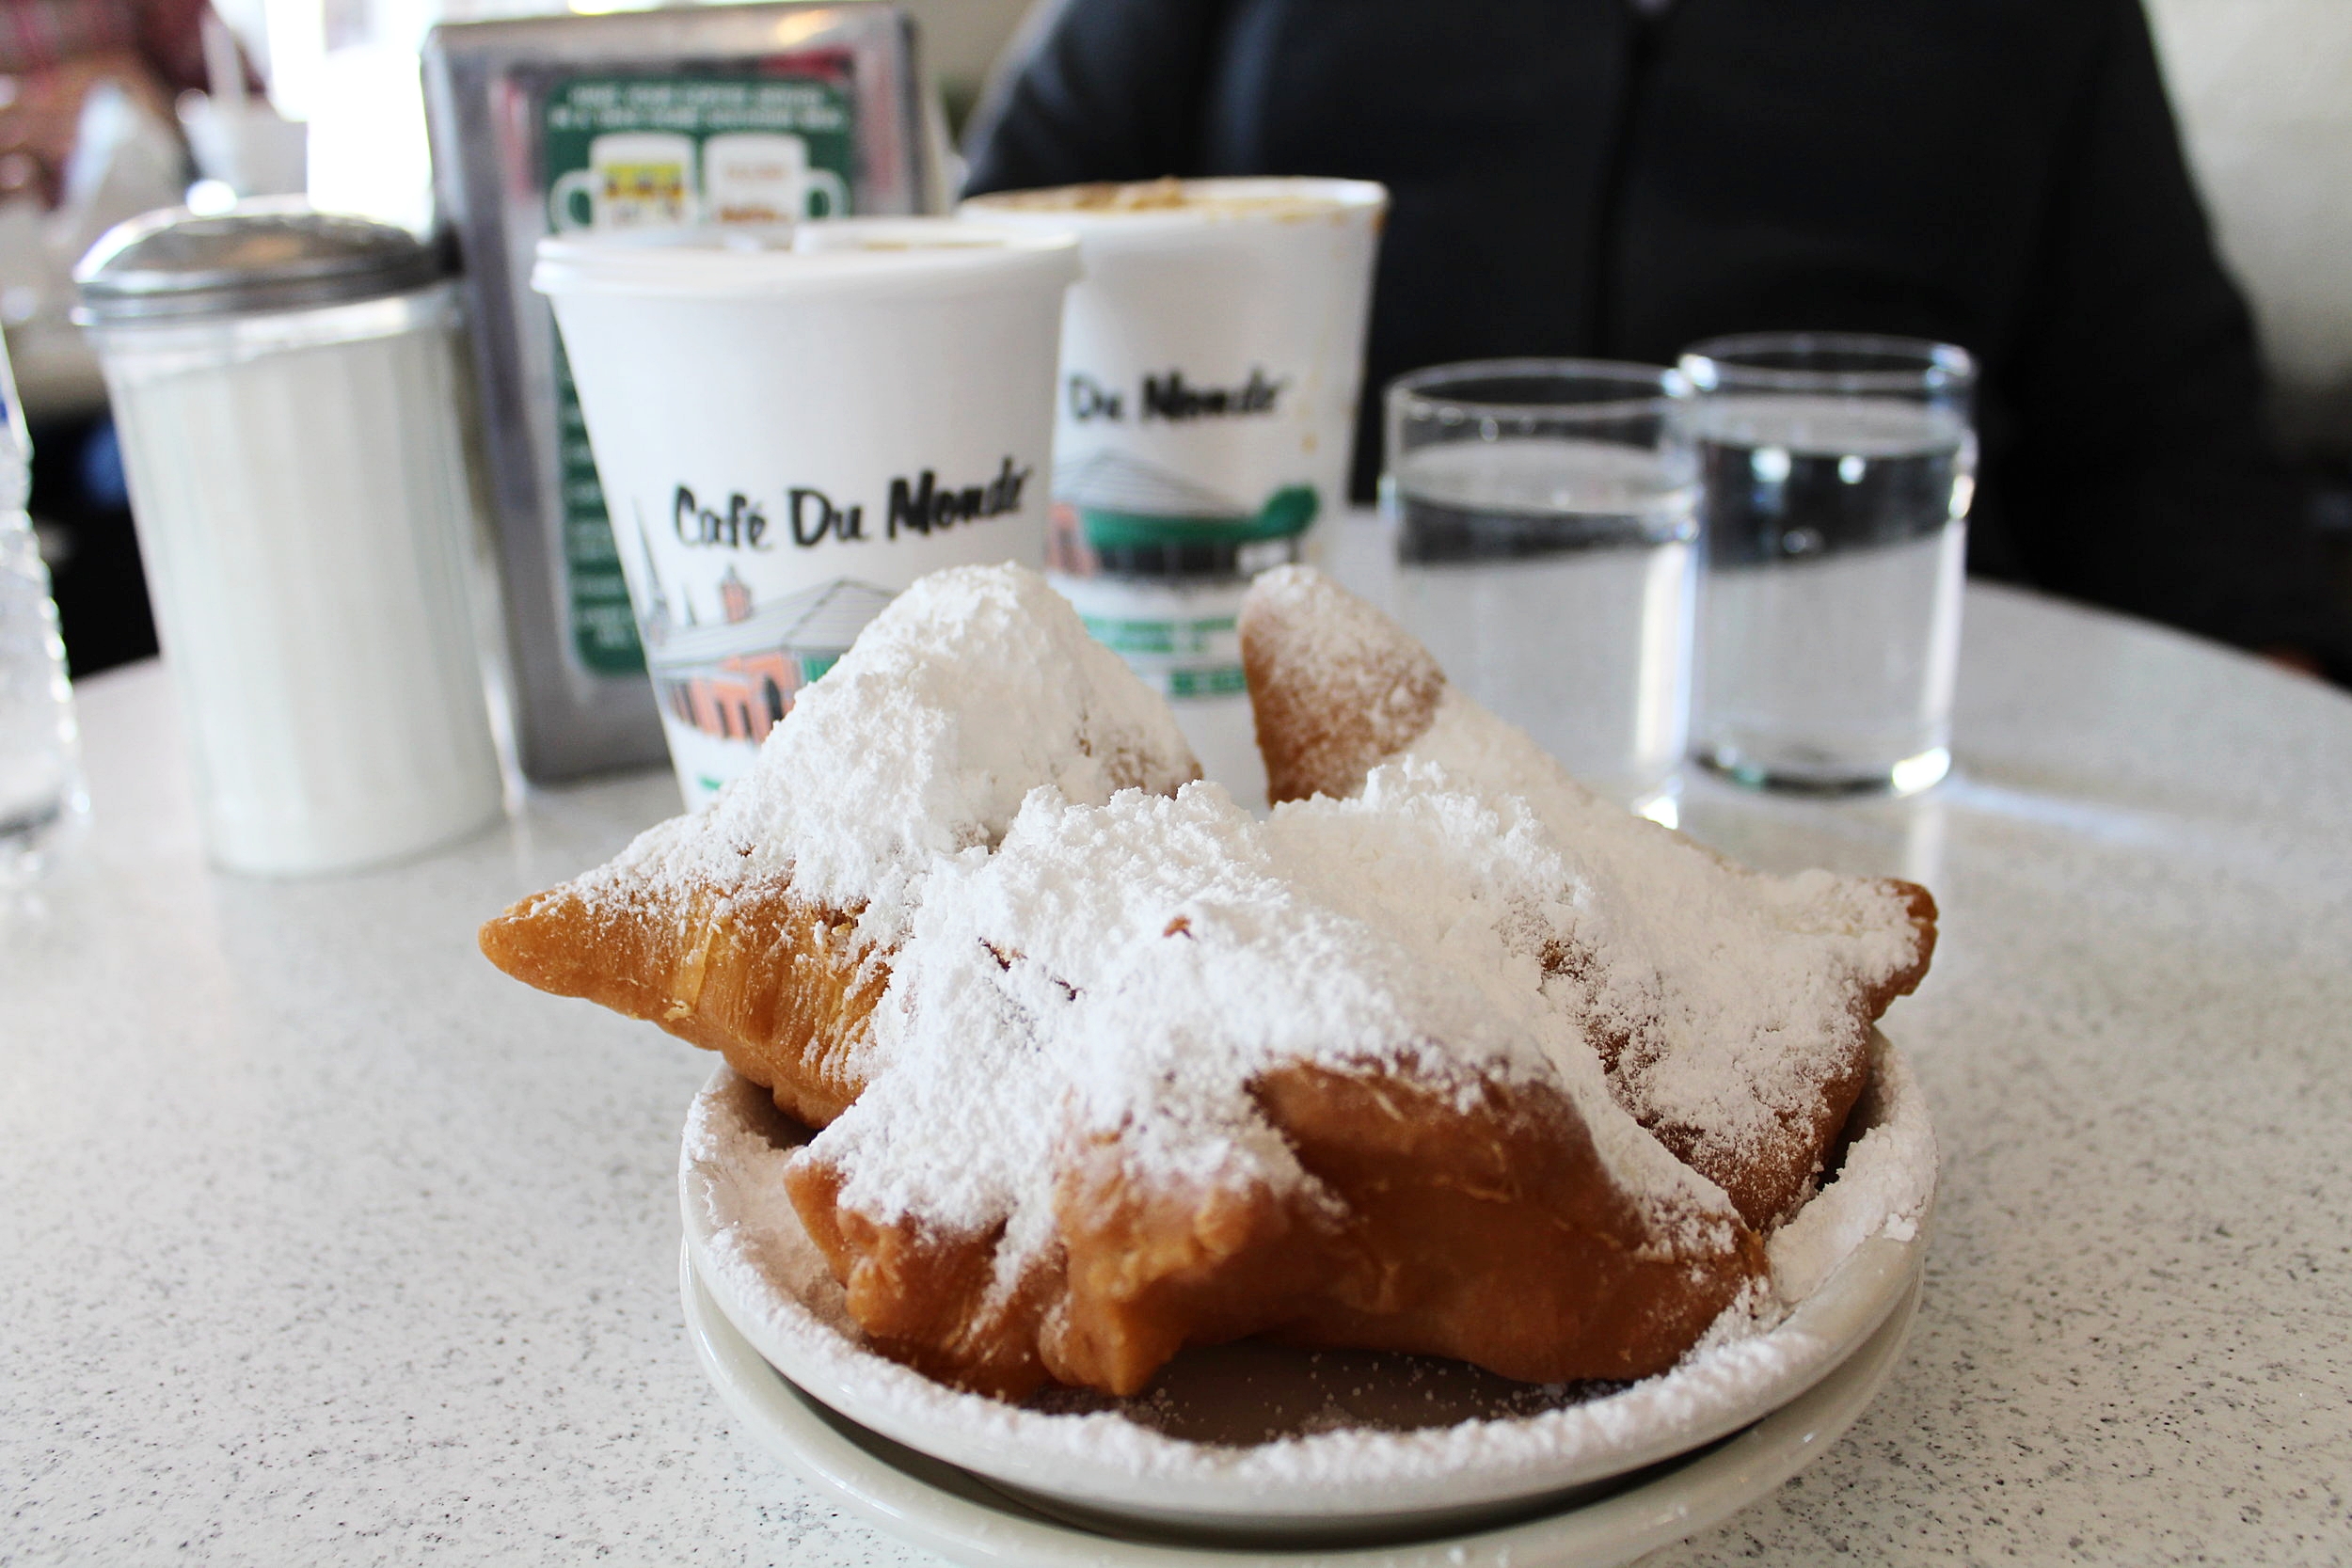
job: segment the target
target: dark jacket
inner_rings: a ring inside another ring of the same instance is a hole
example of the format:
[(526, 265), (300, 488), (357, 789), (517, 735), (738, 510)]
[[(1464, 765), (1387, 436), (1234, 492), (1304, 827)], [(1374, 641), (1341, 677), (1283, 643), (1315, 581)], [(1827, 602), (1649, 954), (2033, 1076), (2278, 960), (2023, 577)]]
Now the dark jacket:
[[(1979, 357), (1983, 470), (1971, 535), (1971, 566), (2243, 643), (2328, 644), (2337, 634), (2296, 484), (2269, 451), (2260, 423), (2261, 378), (2247, 309), (2219, 264), (2183, 157), (2137, 0), (1680, 0), (1650, 20), (1614, 0), (1070, 0), (975, 130), (970, 191), (1184, 174), (1298, 173), (1375, 178), (1394, 195), (1374, 309), (1367, 393), (1418, 365), (1491, 356), (1587, 355), (1666, 363), (1693, 340), (1730, 331), (1806, 327), (1892, 333), (1962, 343)], [(1355, 486), (1364, 496), (1377, 468), (1376, 395), (1365, 399)]]

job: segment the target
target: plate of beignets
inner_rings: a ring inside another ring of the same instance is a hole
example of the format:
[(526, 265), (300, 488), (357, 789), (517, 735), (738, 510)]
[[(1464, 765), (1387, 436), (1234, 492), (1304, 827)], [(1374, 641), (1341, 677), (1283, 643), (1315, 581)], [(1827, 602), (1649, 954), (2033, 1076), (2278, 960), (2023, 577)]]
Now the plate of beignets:
[[(612, 1006), (723, 1053), (729, 1069), (696, 1103), (682, 1177), (690, 1250), (730, 1322), (803, 1388), (886, 1436), (1072, 1507), (1200, 1528), (1398, 1528), (1557, 1494), (1707, 1442), (1793, 1396), (1875, 1329), (1913, 1275), (1935, 1159), (1915, 1089), (1871, 1026), (1926, 972), (1935, 915), (1925, 890), (1895, 881), (1756, 875), (1593, 797), (1519, 733), (1453, 689), (1418, 644), (1375, 610), (1304, 567), (1267, 574), (1244, 609), (1243, 648), (1275, 805), (1262, 819), (1204, 781), (1167, 712), (1036, 575), (1008, 566), (937, 573), (903, 594), (795, 706), (710, 812), (654, 828), (608, 866), (518, 904), (483, 928), (485, 953), (520, 979)], [(1448, 1387), (1439, 1426), (1312, 1409), (1250, 1442), (1183, 1433), (1182, 1388), (1240, 1354)]]

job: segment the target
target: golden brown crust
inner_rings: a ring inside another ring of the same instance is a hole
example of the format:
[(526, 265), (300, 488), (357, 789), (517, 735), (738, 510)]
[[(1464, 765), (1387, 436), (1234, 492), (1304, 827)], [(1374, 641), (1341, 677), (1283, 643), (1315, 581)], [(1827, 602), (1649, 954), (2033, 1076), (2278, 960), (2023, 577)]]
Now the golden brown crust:
[(1905, 880), (1884, 878), (1878, 885), (1903, 901), (1906, 916), (1915, 930), (1915, 947), (1910, 961), (1865, 994), (1864, 1006), (1870, 1023), (1879, 1020), (1896, 998), (1913, 993), (1928, 973), (1937, 942), (1939, 911), (1935, 899), (1926, 887)]
[[(1272, 804), (1324, 794), (1341, 798), (1356, 792), (1374, 765), (1418, 741), (1434, 721), (1446, 680), (1432, 656), (1376, 611), (1312, 574), (1292, 572), (1247, 598), (1239, 621), (1243, 662)], [(1296, 592), (1267, 591), (1295, 584)]]
[(1338, 1073), (1303, 1064), (1268, 1075), (1256, 1088), (1261, 1102), (1308, 1169), (1343, 1200), (1349, 1217), (1328, 1252), (1329, 1282), (1286, 1336), (1310, 1343), (1410, 1351), (1459, 1357), (1510, 1377), (1537, 1382), (1641, 1378), (1670, 1368), (1749, 1282), (1766, 1276), (1761, 1242), (1746, 1227), (1692, 1214), (1651, 1217), (1608, 1176), (1582, 1120), (1558, 1090), (1540, 1085), (1486, 1085), (1467, 1109), (1449, 1093), (1377, 1072)]
[(1760, 1240), (1743, 1225), (1693, 1212), (1661, 1225), (1613, 1182), (1572, 1105), (1543, 1085), (1483, 1086), (1470, 1105), (1397, 1069), (1335, 1070), (1299, 1063), (1261, 1077), (1251, 1093), (1313, 1180), (1282, 1194), (1262, 1184), (1204, 1190), (1135, 1180), (1112, 1136), (1070, 1152), (1057, 1187), (1057, 1250), (1008, 1291), (991, 1290), (997, 1233), (944, 1237), (912, 1221), (882, 1226), (839, 1205), (840, 1176), (818, 1159), (801, 1162), (788, 1180), (794, 1206), (849, 1291), (850, 1311), (879, 1349), (946, 1382), (1007, 1398), (1023, 1397), (1049, 1377), (1121, 1395), (1137, 1392), (1179, 1349), (1267, 1333), (1305, 1344), (1386, 1349), (1452, 1356), (1530, 1381), (1637, 1378), (1668, 1369), (1765, 1265)]
[(1034, 1271), (1004, 1293), (994, 1290), (995, 1255), (1002, 1233), (961, 1234), (943, 1232), (911, 1217), (881, 1223), (840, 1203), (842, 1173), (825, 1162), (803, 1159), (787, 1170), (787, 1191), (809, 1235), (845, 1289), (848, 1308), (874, 1349), (935, 1379), (979, 1393), (1018, 1400), (1046, 1381), (1038, 1335), (1059, 1272), (1050, 1265)]
[(780, 1108), (815, 1128), (830, 1123), (865, 1087), (853, 1061), (887, 977), (886, 963), (856, 936), (854, 914), (822, 909), (795, 898), (787, 887), (712, 889), (672, 897), (645, 888), (586, 894), (571, 884), (521, 901), (483, 926), (478, 940), (485, 957), (513, 976), (546, 991), (590, 1000), (723, 1054), (734, 1070), (770, 1089)]
[(1857, 1035), (1834, 1067), (1808, 1087), (1802, 1108), (1778, 1115), (1779, 1133), (1756, 1148), (1727, 1148), (1706, 1130), (1653, 1117), (1636, 1117), (1677, 1159), (1722, 1187), (1744, 1221), (1760, 1231), (1769, 1231), (1792, 1215), (1813, 1195), (1826, 1151), (1832, 1147), (1868, 1078), (1867, 1030)]

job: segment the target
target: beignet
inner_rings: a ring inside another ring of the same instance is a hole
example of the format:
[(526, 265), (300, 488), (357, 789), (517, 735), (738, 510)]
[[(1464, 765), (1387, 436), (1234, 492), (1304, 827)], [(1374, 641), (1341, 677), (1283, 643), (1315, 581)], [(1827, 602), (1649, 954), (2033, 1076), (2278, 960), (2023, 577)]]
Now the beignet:
[(1808, 872), (1785, 879), (1756, 874), (1662, 827), (1633, 817), (1580, 784), (1529, 738), (1449, 685), (1422, 647), (1386, 615), (1311, 569), (1293, 565), (1262, 575), (1245, 603), (1239, 628), (1259, 736), (1276, 801), (1356, 797), (1380, 768), (1435, 766), (1470, 790), (1522, 799), (1572, 856), (1582, 914), (1574, 930), (1543, 954), (1549, 988), (1574, 992), (1617, 1101), (1686, 1163), (1727, 1192), (1751, 1226), (1770, 1229), (1806, 1200), (1867, 1078), (1868, 1029), (1897, 996), (1911, 993), (1927, 972), (1936, 935), (1933, 897), (1916, 883)]
[(787, 1169), (788, 1194), (873, 1347), (956, 1386), (1017, 1399), (1049, 1379), (1126, 1395), (1184, 1347), (1263, 1333), (1303, 1343), (1449, 1354), (1532, 1381), (1640, 1378), (1674, 1365), (1720, 1316), (1767, 1289), (1762, 1232), (1801, 1200), (1857, 1090), (1868, 1020), (1924, 969), (1932, 918), (1888, 884), (1756, 877), (1592, 799), (1516, 732), (1458, 698), (1417, 643), (1311, 573), (1274, 573), (1251, 597), (1243, 626), (1263, 748), (1283, 805), (1259, 822), (1199, 775), (1168, 711), (1033, 574), (1008, 566), (936, 573), (902, 594), (776, 727), (757, 765), (705, 815), (656, 827), (607, 867), (518, 904), (483, 928), (484, 951), (520, 979), (618, 1008), (714, 1050), (818, 1132)]

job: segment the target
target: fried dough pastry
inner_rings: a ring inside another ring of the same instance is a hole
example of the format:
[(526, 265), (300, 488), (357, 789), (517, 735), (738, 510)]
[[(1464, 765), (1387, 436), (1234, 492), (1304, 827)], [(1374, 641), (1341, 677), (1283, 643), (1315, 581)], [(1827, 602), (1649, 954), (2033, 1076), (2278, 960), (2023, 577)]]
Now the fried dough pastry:
[(514, 977), (554, 994), (580, 997), (659, 1026), (700, 1047), (720, 1052), (737, 1072), (769, 1089), (780, 1109), (812, 1126), (824, 1126), (850, 1104), (865, 1085), (857, 1053), (888, 975), (882, 947), (859, 937), (855, 914), (825, 909), (794, 896), (789, 881), (673, 889), (658, 879), (609, 874), (586, 877), (520, 902), (482, 927), (478, 939), (485, 955)]
[(1136, 1392), (1180, 1349), (1267, 1333), (1302, 1345), (1396, 1350), (1448, 1355), (1530, 1382), (1636, 1379), (1669, 1368), (1765, 1266), (1754, 1233), (1724, 1223), (1712, 1246), (1677, 1244), (1606, 1172), (1575, 1110), (1555, 1090), (1487, 1088), (1471, 1107), (1396, 1072), (1289, 1066), (1252, 1085), (1253, 1103), (1293, 1148), (1305, 1180), (1284, 1191), (1270, 1182), (1211, 1190), (1140, 1179), (1119, 1159), (1114, 1139), (1075, 1151), (1054, 1186), (1058, 1248), (1002, 1278), (1003, 1227), (947, 1235), (909, 1216), (881, 1222), (843, 1202), (843, 1169), (820, 1158), (798, 1163), (787, 1178), (796, 1209), (849, 1293), (850, 1310), (877, 1349), (946, 1383), (1014, 1399), (1051, 1379), (1119, 1394)]
[(1131, 1394), (1183, 1347), (1247, 1336), (1452, 1355), (1526, 1380), (1635, 1379), (1671, 1367), (1719, 1317), (1769, 1289), (1761, 1233), (1810, 1184), (1823, 1147), (1796, 1137), (1838, 1099), (1831, 1069), (1925, 939), (1875, 884), (1755, 878), (1594, 802), (1518, 735), (1458, 699), (1419, 646), (1308, 575), (1282, 575), (1246, 621), (1262, 742), (1285, 804), (1260, 823), (1198, 774), (1169, 715), (1035, 575), (971, 567), (925, 578), (895, 602), (772, 733), (755, 768), (707, 813), (653, 829), (609, 866), (518, 904), (483, 928), (484, 951), (518, 978), (612, 1006), (714, 1050), (818, 1132), (787, 1167), (787, 1193), (874, 1348), (956, 1386), (1016, 1399), (1048, 1379)]
[(1170, 792), (1200, 771), (1168, 711), (1035, 575), (974, 569), (938, 574), (890, 605), (832, 672), (801, 693), (749, 777), (701, 816), (677, 817), (647, 831), (609, 865), (517, 903), (481, 927), (480, 947), (503, 971), (542, 990), (593, 1001), (723, 1053), (734, 1070), (770, 1089), (781, 1109), (814, 1127), (832, 1121), (864, 1088), (868, 1019), (883, 990), (910, 891), (931, 858), (994, 844), (1032, 786), (1052, 785), (1073, 800), (1105, 800), (1123, 788)]
[(1520, 798), (1573, 854), (1569, 896), (1585, 907), (1573, 930), (1541, 947), (1547, 990), (1573, 998), (1618, 1103), (1686, 1164), (1727, 1193), (1750, 1226), (1768, 1230), (1806, 1200), (1867, 1078), (1868, 1027), (1924, 976), (1936, 941), (1933, 898), (1915, 883), (1806, 873), (1788, 879), (1756, 875), (1662, 828), (1634, 819), (1581, 786), (1528, 738), (1448, 685), (1424, 648), (1384, 614), (1307, 567), (1283, 567), (1260, 577), (1244, 607), (1240, 630), (1258, 736), (1276, 802), (1353, 799), (1385, 768), (1437, 768), (1469, 789)]
[[(847, 1289), (850, 1310), (881, 1350), (958, 1386), (1017, 1398), (1046, 1379), (1131, 1394), (1183, 1346), (1269, 1333), (1300, 1342), (1445, 1354), (1532, 1381), (1639, 1377), (1666, 1369), (1765, 1269), (1760, 1243), (1721, 1193), (1679, 1164), (1610, 1101), (1597, 1061), (1538, 992), (1539, 968), (1514, 954), (1493, 917), (1543, 919), (1542, 911), (1507, 908), (1488, 865), (1432, 868), (1450, 840), (1398, 852), (1455, 919), (1449, 953), (1427, 951), (1386, 916), (1387, 903), (1343, 876), (1302, 879), (1291, 857), (1345, 842), (1359, 865), (1399, 815), (1437, 800), (1473, 832), (1509, 834), (1491, 811), (1430, 781), (1343, 810), (1318, 843), (1270, 836), (1216, 785), (1188, 785), (1172, 800), (1129, 793), (1094, 808), (1035, 794), (994, 854), (936, 868), (873, 1023), (882, 1070), (787, 1172), (793, 1204)], [(1528, 852), (1535, 829), (1522, 819), (1513, 849)]]

